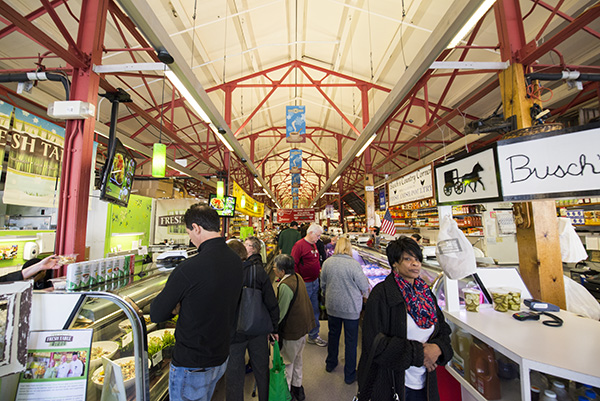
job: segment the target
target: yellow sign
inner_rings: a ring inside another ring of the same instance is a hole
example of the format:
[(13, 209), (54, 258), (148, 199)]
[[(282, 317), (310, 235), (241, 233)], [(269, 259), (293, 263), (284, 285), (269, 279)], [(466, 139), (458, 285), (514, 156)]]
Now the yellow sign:
[(252, 198), (234, 181), (233, 183), (232, 196), (236, 197), (236, 210), (243, 214), (253, 217), (263, 217), (264, 213), (264, 204), (256, 201)]

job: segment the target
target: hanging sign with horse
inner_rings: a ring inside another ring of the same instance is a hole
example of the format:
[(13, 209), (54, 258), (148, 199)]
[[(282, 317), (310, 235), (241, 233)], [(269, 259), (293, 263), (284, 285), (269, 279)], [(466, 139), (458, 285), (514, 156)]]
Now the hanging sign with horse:
[(502, 199), (501, 193), (496, 150), (495, 145), (479, 151), (470, 153), (446, 163), (439, 165), (435, 167), (436, 194), (438, 204), (461, 204), (498, 201)]

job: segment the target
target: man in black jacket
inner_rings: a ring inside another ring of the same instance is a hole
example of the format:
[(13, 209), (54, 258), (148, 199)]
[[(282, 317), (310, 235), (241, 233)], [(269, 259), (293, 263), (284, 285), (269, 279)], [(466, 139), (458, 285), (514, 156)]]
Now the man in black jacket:
[(235, 314), (241, 291), (243, 278), (241, 259), (228, 246), (220, 234), (220, 221), (216, 211), (206, 206), (195, 204), (188, 209), (184, 216), (187, 231), (193, 244), (199, 247), (197, 255), (179, 264), (171, 274), (164, 288), (151, 304), (151, 321), (161, 322), (171, 319), (175, 314), (179, 314), (175, 334), (176, 342), (170, 369), (169, 384), (169, 398), (173, 401), (184, 400), (210, 400), (217, 382), (225, 372), (229, 353), (231, 331), (235, 320)]

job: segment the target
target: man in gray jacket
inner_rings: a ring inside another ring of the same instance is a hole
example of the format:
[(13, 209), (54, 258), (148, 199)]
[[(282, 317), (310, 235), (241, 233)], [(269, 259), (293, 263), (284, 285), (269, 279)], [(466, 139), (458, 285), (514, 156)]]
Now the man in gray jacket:
[(337, 243), (333, 255), (324, 262), (320, 277), (322, 290), (325, 297), (325, 303), (328, 315), (329, 330), (328, 341), (328, 355), (326, 359), (326, 371), (330, 372), (338, 365), (339, 340), (343, 323), (345, 336), (345, 358), (344, 375), (346, 384), (351, 384), (356, 381), (356, 360), (359, 320), (362, 305), (363, 295), (366, 296), (369, 289), (369, 283), (359, 263), (353, 259), (350, 240), (346, 238), (340, 238)]

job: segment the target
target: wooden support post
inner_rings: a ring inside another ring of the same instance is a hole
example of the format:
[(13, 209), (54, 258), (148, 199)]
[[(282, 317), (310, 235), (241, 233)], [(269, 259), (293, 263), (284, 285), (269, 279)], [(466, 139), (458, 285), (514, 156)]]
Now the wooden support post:
[(373, 174), (365, 174), (365, 193), (366, 215), (366, 220), (367, 230), (375, 224), (375, 216), (374, 193), (374, 179)]
[(566, 309), (563, 274), (555, 202), (551, 200), (541, 200), (539, 201), (525, 202), (518, 205), (524, 221), (517, 229), (517, 237), (519, 257), (520, 273), (530, 292), (534, 298), (555, 304)]
[[(518, 203), (515, 207), (523, 216), (524, 223), (517, 226), (517, 237), (520, 273), (532, 296), (538, 299), (555, 304), (564, 309), (566, 305), (557, 218), (554, 200), (542, 200), (538, 201)], [(516, 116), (518, 128), (531, 127), (530, 107), (534, 104), (527, 96), (523, 65), (514, 62), (509, 68), (499, 73), (499, 77), (505, 118)]]

